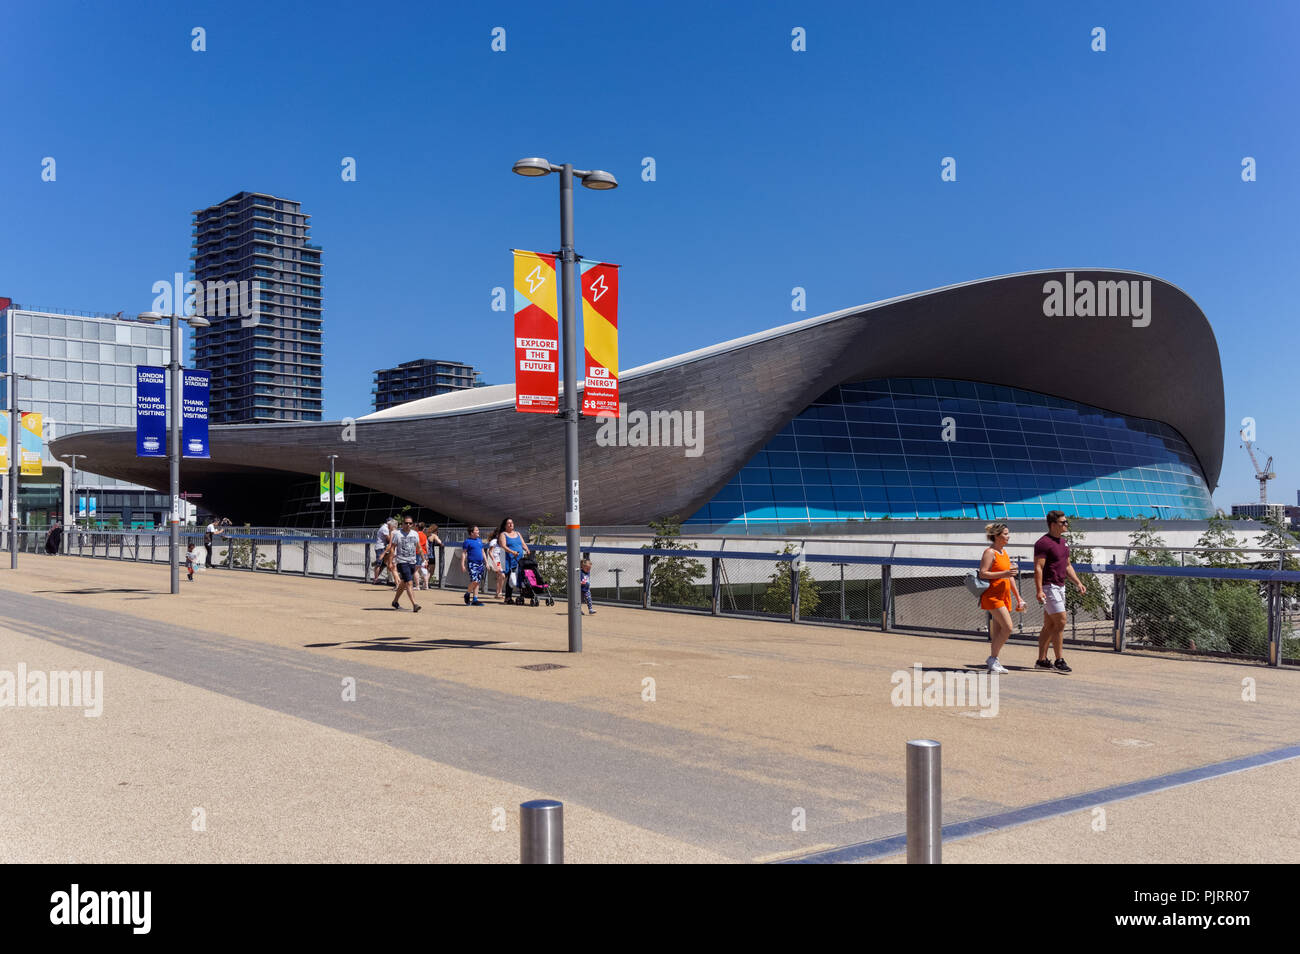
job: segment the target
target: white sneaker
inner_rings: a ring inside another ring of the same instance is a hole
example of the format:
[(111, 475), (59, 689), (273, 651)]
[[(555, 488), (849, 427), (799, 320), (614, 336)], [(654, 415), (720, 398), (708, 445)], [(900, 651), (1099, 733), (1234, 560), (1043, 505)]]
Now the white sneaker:
[(1001, 674), (1005, 674), (1009, 672), (1000, 662), (995, 656), (989, 656), (986, 663), (990, 673)]

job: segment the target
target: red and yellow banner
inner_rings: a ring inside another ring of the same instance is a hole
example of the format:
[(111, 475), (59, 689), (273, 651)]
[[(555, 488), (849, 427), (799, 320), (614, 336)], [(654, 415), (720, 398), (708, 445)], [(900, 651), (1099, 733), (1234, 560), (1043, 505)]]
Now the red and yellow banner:
[(618, 373), (618, 265), (583, 261), (581, 268), (581, 288), (583, 316), (585, 359), (585, 372), (582, 411), (583, 416), (619, 416)]
[(516, 408), (517, 412), (554, 414), (558, 411), (559, 369), (559, 334), (557, 300), (557, 280), (554, 255), (514, 249), (515, 348), (516, 356)]

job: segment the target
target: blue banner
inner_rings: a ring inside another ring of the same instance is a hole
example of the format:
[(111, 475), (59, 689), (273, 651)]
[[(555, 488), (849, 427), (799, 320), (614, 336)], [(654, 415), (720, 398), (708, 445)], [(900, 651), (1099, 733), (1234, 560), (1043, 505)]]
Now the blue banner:
[(166, 457), (167, 451), (166, 371), (162, 367), (136, 366), (136, 403), (137, 457)]
[(182, 453), (185, 458), (209, 458), (209, 432), (208, 428), (209, 412), (210, 372), (205, 370), (182, 370)]

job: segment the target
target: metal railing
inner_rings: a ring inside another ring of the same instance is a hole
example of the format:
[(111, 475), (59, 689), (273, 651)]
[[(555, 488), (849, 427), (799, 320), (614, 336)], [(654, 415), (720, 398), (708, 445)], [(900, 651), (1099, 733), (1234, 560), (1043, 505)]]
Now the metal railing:
[[(988, 617), (963, 582), (978, 560), (901, 555), (897, 543), (871, 543), (876, 553), (811, 553), (786, 545), (787, 552), (590, 545), (581, 551), (592, 560), (591, 591), (596, 603), (863, 628), (874, 631), (987, 638)], [(1260, 660), (1276, 665), (1300, 663), (1300, 572), (1282, 569), (1278, 551), (1265, 551), (1272, 567), (1232, 569), (1193, 565), (1149, 565), (1175, 562), (1168, 554), (1142, 549), (1126, 556), (1125, 562), (1073, 565), (1088, 590), (1082, 597), (1067, 585), (1066, 643), (1105, 646), (1119, 652), (1141, 650)], [(351, 535), (334, 537), (287, 532), (247, 533), (229, 531), (213, 539), (212, 566), (262, 573), (360, 581), (372, 579), (377, 552), (373, 540)], [(68, 530), (63, 552), (89, 558), (167, 563), (168, 535), (158, 530)], [(1036, 639), (1045, 619), (1033, 589), (1032, 557), (1006, 548), (1022, 571), (1017, 583), (1027, 606), (1014, 615), (1013, 639)], [(432, 548), (430, 585), (459, 589), (468, 582), (460, 567), (459, 546), (445, 534), (443, 546)], [(542, 578), (557, 598), (565, 594), (564, 545), (532, 544)], [(193, 543), (196, 566), (208, 564), (202, 530), (182, 532), (182, 557)], [(45, 529), (19, 530), (20, 552), (45, 552)], [(495, 589), (495, 574), (489, 572), (484, 589)]]

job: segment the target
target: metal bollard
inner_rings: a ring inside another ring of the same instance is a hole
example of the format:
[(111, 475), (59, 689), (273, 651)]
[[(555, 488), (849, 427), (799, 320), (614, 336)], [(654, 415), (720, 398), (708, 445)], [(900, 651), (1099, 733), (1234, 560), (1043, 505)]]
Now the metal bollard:
[(520, 804), (520, 864), (563, 864), (563, 806), (561, 802), (548, 799), (537, 799)]
[(906, 840), (908, 864), (941, 864), (942, 832), (941, 761), (941, 744), (933, 740), (912, 740), (907, 743), (906, 766)]

